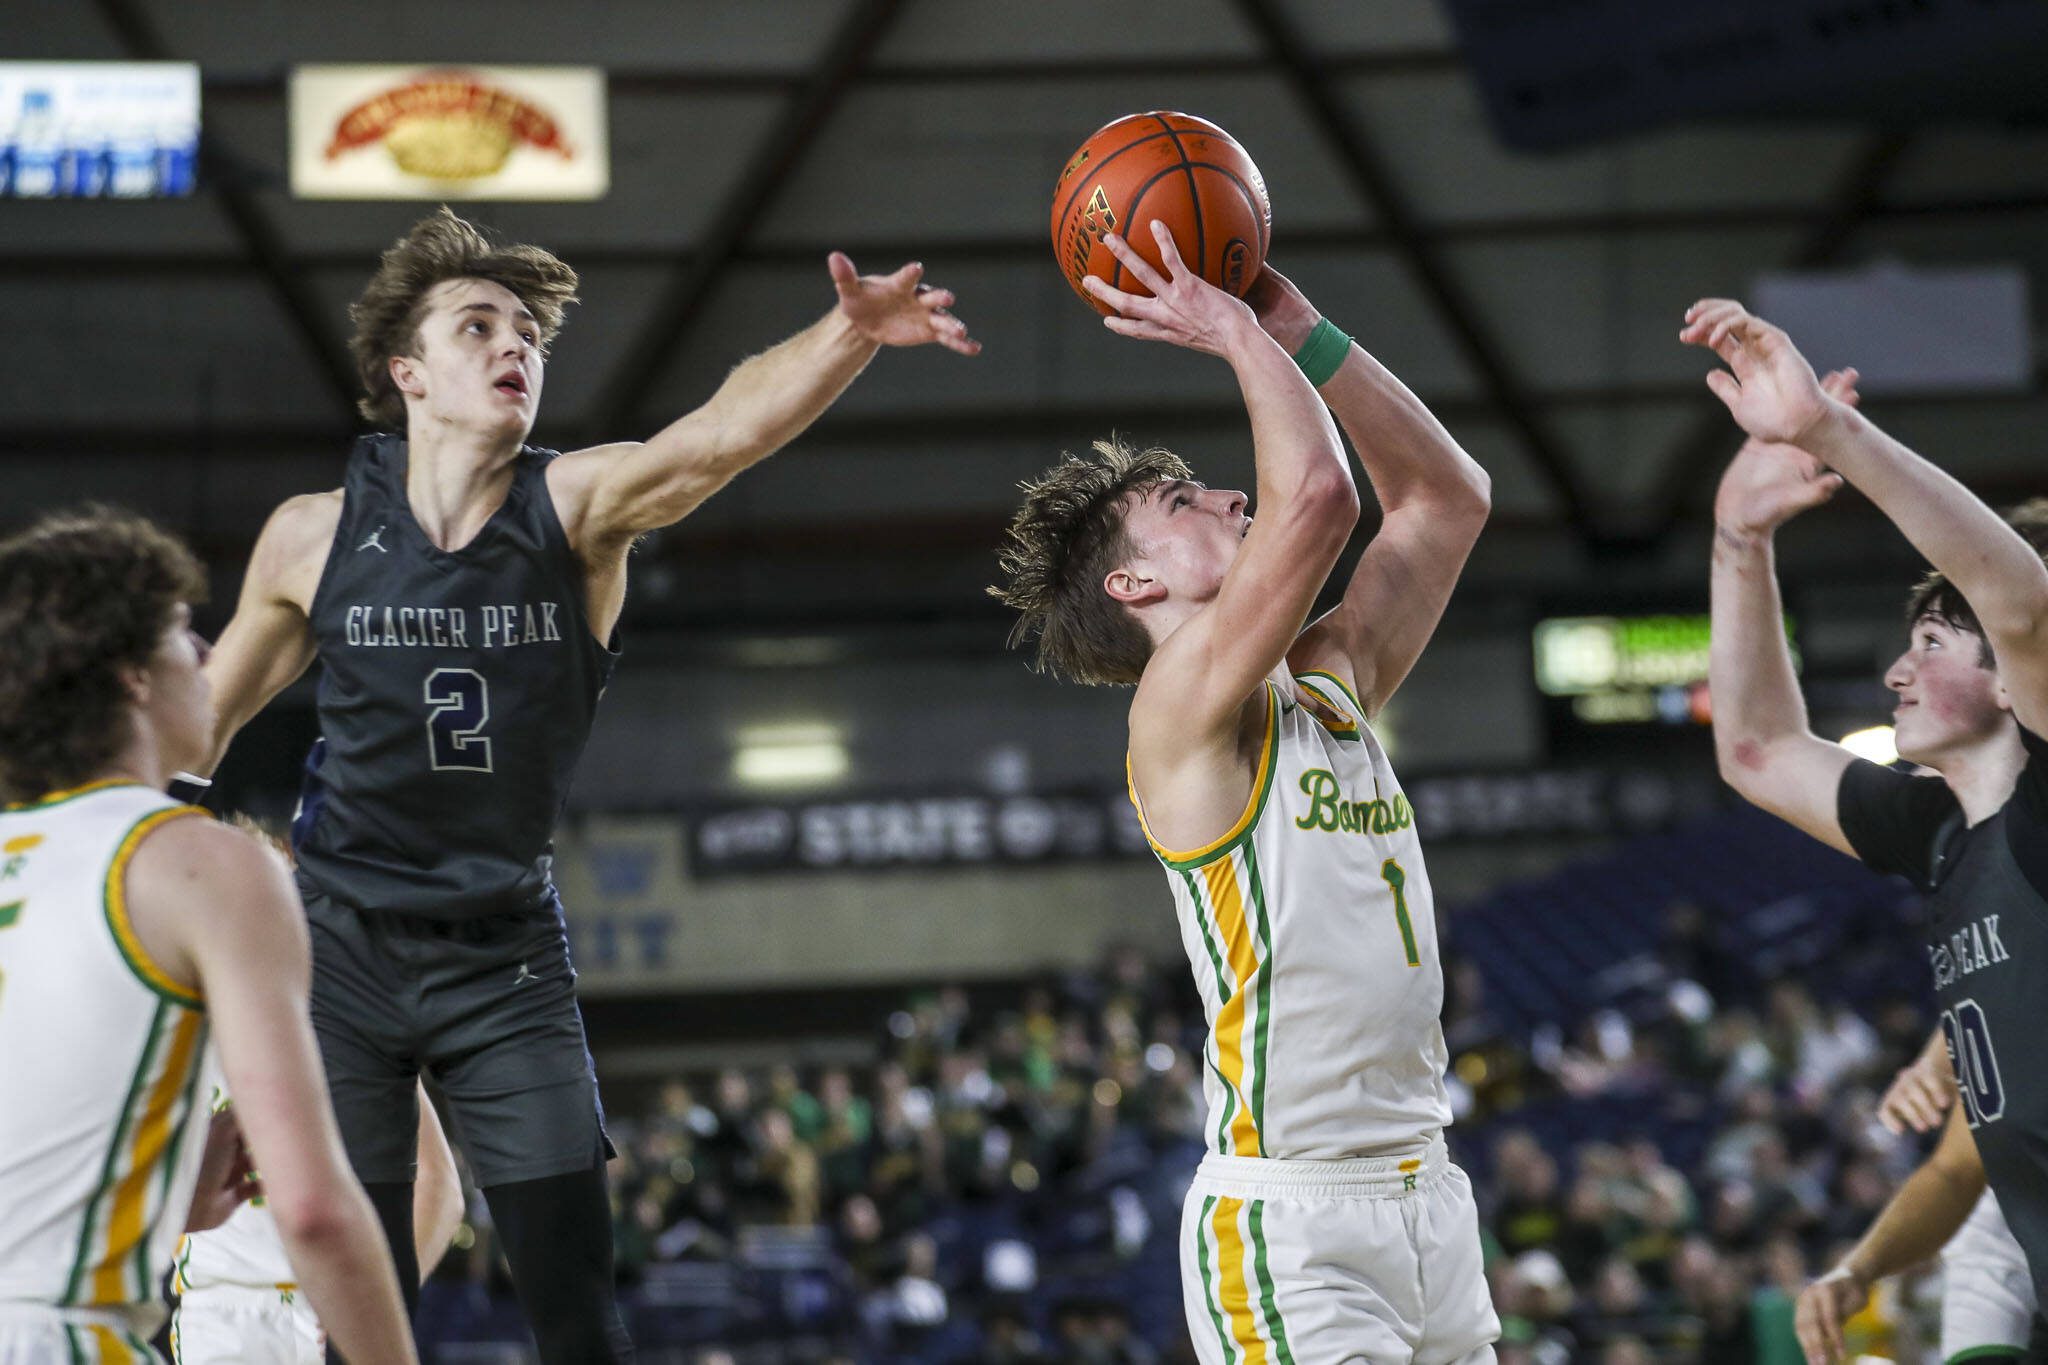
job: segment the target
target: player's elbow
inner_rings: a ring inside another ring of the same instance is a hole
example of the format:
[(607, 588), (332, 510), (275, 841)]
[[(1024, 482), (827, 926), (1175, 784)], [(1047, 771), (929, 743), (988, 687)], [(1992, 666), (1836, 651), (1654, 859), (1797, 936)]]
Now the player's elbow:
[(1361, 503), (1356, 487), (1346, 470), (1338, 468), (1313, 474), (1304, 483), (1296, 500), (1303, 520), (1308, 526), (1332, 536), (1340, 546), (1349, 537), (1359, 518)]
[(355, 1204), (336, 1180), (330, 1188), (316, 1188), (287, 1192), (266, 1192), (266, 1203), (287, 1246), (295, 1248), (330, 1248), (345, 1243), (357, 1226)]

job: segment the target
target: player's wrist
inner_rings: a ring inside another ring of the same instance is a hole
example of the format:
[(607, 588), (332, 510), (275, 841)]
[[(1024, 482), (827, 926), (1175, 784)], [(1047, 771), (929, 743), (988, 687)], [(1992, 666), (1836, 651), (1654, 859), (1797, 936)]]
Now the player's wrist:
[(1326, 318), (1318, 320), (1304, 341), (1292, 353), (1293, 360), (1312, 384), (1319, 388), (1333, 378), (1350, 352), (1352, 339)]

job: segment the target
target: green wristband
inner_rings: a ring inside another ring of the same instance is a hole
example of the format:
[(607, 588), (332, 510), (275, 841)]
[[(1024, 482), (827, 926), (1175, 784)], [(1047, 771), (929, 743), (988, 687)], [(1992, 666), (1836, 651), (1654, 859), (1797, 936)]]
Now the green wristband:
[(1325, 318), (1318, 321), (1303, 345), (1292, 357), (1312, 385), (1320, 387), (1333, 377), (1348, 355), (1352, 339)]

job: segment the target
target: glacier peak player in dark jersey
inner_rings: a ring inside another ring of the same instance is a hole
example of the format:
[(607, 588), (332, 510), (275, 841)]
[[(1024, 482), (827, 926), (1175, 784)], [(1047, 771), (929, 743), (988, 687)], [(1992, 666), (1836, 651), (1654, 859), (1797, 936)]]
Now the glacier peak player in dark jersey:
[[(1937, 1145), (1847, 1257), (1800, 1296), (1796, 1326), (1809, 1359), (1833, 1361), (1844, 1352), (1840, 1324), (1862, 1304), (1873, 1282), (1933, 1256), (1965, 1221), (1988, 1180), (2039, 1286), (2048, 1273), (2048, 1080), (2029, 1062), (2048, 1022), (2048, 708), (2048, 568), (2030, 542), (1950, 476), (1897, 442), (1855, 410), (1853, 370), (1819, 379), (1783, 332), (1726, 300), (1705, 300), (1689, 311), (1680, 339), (1713, 349), (1729, 367), (1707, 381), (1751, 438), (1725, 474), (1715, 503), (1710, 678), (1721, 773), (1745, 798), (1878, 870), (1911, 876), (1928, 894), (1928, 954), (1960, 1095)], [(1883, 678), (1895, 694), (1898, 753), (1939, 775), (1915, 778), (1861, 759), (1811, 733), (1785, 642), (1771, 543), (1776, 526), (1831, 496), (1844, 480), (1861, 490), (1935, 568), (1908, 604), (1909, 645)], [(2026, 1359), (2048, 1359), (2048, 1338), (2038, 1321)]]
[(314, 944), (313, 1016), (350, 1159), (378, 1209), (409, 1293), (415, 1074), (432, 1073), (496, 1222), (518, 1292), (548, 1365), (630, 1357), (613, 1295), (605, 1136), (550, 870), (552, 831), (614, 660), (629, 549), (639, 534), (677, 522), (738, 473), (801, 434), (884, 346), (937, 345), (976, 354), (947, 291), (920, 286), (921, 265), (866, 278), (839, 252), (828, 259), (838, 304), (814, 325), (738, 366), (704, 405), (649, 438), (558, 455), (523, 445), (536, 417), (548, 346), (577, 287), (574, 271), (536, 246), (495, 244), (444, 208), (391, 246), (351, 312), (364, 415), (390, 433), (358, 440), (341, 489), (287, 500), (259, 536), (236, 609), (207, 666), (217, 717), (212, 761), (247, 720), (319, 657), (321, 742), (309, 764), (293, 841)]

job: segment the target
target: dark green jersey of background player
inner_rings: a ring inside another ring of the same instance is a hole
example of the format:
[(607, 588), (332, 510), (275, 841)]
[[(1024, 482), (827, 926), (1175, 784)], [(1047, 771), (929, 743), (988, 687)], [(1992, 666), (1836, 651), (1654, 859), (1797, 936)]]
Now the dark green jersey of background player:
[(359, 439), (350, 457), (339, 526), (308, 616), (323, 669), (316, 696), (322, 737), (310, 758), (293, 838), (300, 876), (313, 890), (358, 909), (450, 918), (524, 910), (552, 902), (551, 837), (617, 653), (593, 638), (586, 613), (583, 569), (556, 514), (543, 474), (552, 452), (522, 448), (509, 494), (471, 543), (450, 551), (434, 546), (414, 520), (405, 491), (407, 443), (389, 435)]
[(1935, 989), (1963, 1103), (1988, 1179), (2012, 1232), (2026, 1252), (2037, 1289), (2048, 1283), (2048, 1073), (2035, 1054), (2048, 1034), (2048, 741), (2021, 730), (2027, 758), (2012, 796), (1994, 815), (1967, 829), (1953, 792), (1937, 777), (1912, 777), (1859, 760), (1845, 772), (1837, 797), (1840, 826), (1862, 860), (1877, 871), (1905, 874), (1928, 892), (1928, 951)]

